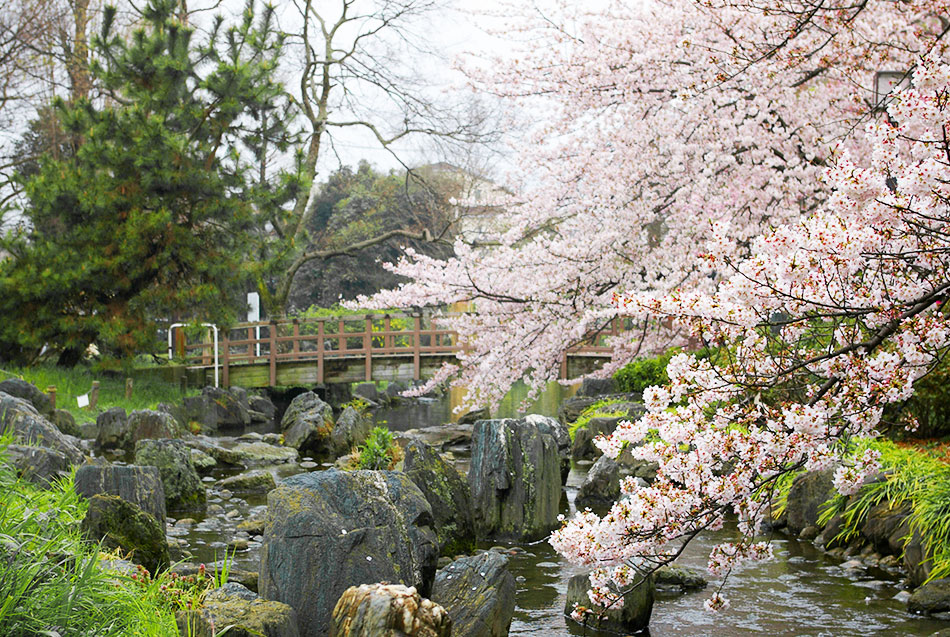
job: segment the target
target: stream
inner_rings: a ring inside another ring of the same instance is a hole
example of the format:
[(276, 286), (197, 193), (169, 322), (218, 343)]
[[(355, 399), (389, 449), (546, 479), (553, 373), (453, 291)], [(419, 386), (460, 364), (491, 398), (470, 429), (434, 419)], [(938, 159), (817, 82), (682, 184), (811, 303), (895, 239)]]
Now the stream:
[[(713, 614), (703, 610), (703, 601), (719, 582), (711, 581), (708, 590), (691, 593), (658, 591), (649, 630), (649, 637), (716, 635), (822, 636), (871, 635), (930, 635), (950, 624), (909, 614), (904, 603), (893, 598), (902, 590), (900, 575), (878, 569), (844, 570), (841, 560), (828, 557), (809, 542), (801, 542), (779, 533), (772, 539), (775, 557), (772, 561), (749, 564), (733, 572), (723, 591), (732, 606), (724, 612)], [(517, 581), (516, 608), (509, 635), (602, 635), (566, 620), (563, 614), (568, 578), (582, 571), (561, 559), (545, 541), (519, 546), (524, 550), (510, 557), (509, 567)], [(234, 494), (215, 488), (215, 481), (239, 472), (217, 470), (207, 479), (209, 512), (169, 527), (169, 536), (194, 555), (194, 560), (211, 563), (220, 558), (235, 539), (239, 547), (232, 562), (235, 569), (258, 571), (261, 535), (237, 529), (242, 521), (260, 516), (266, 511), (266, 494)], [(451, 415), (450, 399), (427, 399), (390, 409), (377, 410), (375, 417), (395, 431), (449, 422)], [(676, 564), (703, 570), (711, 547), (736, 532), (728, 528), (699, 536), (684, 552)], [(571, 514), (574, 498), (590, 464), (573, 467), (562, 500), (563, 514)], [(318, 468), (308, 457), (300, 463), (270, 467), (277, 479)], [(545, 395), (532, 411), (553, 415), (566, 390), (555, 385), (554, 396)], [(457, 468), (467, 470), (468, 459), (464, 451), (453, 449)], [(495, 416), (514, 416), (519, 400), (513, 400)], [(266, 432), (260, 430), (245, 435), (255, 438)], [(498, 543), (483, 543), (480, 547), (486, 549)]]

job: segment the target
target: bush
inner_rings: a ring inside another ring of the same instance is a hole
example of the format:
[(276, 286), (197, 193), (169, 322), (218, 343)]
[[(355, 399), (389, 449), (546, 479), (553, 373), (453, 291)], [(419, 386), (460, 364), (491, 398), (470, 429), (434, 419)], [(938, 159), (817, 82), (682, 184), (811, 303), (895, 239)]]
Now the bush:
[(358, 468), (370, 470), (392, 470), (403, 457), (402, 449), (394, 442), (392, 434), (388, 429), (381, 427), (373, 427), (365, 443), (358, 448), (359, 454)]
[(679, 350), (671, 349), (660, 356), (653, 358), (637, 359), (615, 372), (614, 377), (619, 391), (626, 393), (642, 392), (647, 387), (658, 385), (664, 385), (670, 381), (665, 370), (670, 359)]

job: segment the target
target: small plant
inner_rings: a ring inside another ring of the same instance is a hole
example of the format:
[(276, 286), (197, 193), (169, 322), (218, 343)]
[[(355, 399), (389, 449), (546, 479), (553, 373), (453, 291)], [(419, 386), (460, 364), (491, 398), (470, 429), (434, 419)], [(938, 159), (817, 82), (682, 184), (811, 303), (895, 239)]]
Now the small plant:
[(354, 397), (353, 399), (341, 405), (341, 410), (345, 410), (346, 408), (351, 407), (355, 410), (360, 414), (365, 414), (369, 407), (369, 403), (363, 399), (359, 397)]
[(358, 469), (385, 470), (393, 469), (403, 457), (402, 449), (394, 442), (392, 434), (388, 429), (381, 427), (373, 427), (365, 443), (358, 448), (359, 454)]

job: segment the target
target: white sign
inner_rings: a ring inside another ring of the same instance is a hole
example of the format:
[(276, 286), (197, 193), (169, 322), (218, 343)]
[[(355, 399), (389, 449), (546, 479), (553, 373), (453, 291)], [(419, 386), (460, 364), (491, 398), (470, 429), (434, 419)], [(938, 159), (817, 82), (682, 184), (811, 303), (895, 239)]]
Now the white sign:
[(250, 322), (256, 322), (260, 320), (260, 298), (258, 292), (251, 292), (247, 294), (247, 303), (249, 307), (247, 321)]
[(78, 407), (83, 408), (88, 407), (90, 403), (88, 394), (78, 395), (77, 398)]

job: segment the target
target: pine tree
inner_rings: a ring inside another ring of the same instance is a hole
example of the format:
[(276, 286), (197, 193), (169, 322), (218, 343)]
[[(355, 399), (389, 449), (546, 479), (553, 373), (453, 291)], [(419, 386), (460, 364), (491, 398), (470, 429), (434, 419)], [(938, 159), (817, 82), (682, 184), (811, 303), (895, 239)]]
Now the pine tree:
[(72, 157), (48, 152), (31, 174), (21, 177), (28, 202), (22, 213), (27, 224), (0, 244), (12, 256), (0, 264), (0, 358), (26, 361), (45, 345), (59, 353), (60, 364), (74, 365), (90, 344), (120, 358), (155, 347), (155, 320), (177, 312), (221, 323), (229, 321), (239, 306), (231, 301), (240, 278), (243, 242), (254, 215), (253, 178), (239, 151), (273, 133), (262, 114), (275, 110), (284, 91), (272, 77), (283, 41), (273, 34), (271, 7), (257, 15), (249, 3), (239, 24), (226, 29), (218, 18), (206, 43), (194, 44), (192, 31), (177, 20), (175, 0), (150, 0), (142, 13), (143, 26), (126, 39), (112, 33), (114, 9), (106, 9), (102, 34), (93, 42), (99, 58), (91, 70), (106, 98), (95, 104), (86, 99), (55, 104), (58, 120), (79, 145)]

